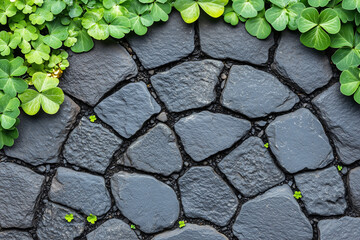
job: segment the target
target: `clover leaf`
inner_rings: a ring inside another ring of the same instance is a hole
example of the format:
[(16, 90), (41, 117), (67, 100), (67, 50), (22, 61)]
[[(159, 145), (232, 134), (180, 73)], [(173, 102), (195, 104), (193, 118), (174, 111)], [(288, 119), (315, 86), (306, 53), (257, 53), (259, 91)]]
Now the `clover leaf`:
[(346, 10), (353, 10), (357, 9), (360, 13), (360, 0), (343, 0), (342, 3), (342, 7)]
[(15, 2), (15, 6), (16, 6), (18, 10), (23, 10), (21, 11), (25, 14), (29, 14), (33, 12), (36, 7), (34, 6), (35, 4), (39, 6), (41, 6), (43, 4), (43, 0), (16, 0)]
[(61, 47), (62, 46), (62, 42), (68, 38), (68, 27), (61, 24), (61, 23), (60, 19), (57, 19), (54, 21), (46, 23), (46, 26), (48, 30), (49, 34), (50, 35), (46, 35), (43, 39), (43, 42), (49, 46), (54, 49), (57, 49)]
[(42, 64), (45, 60), (49, 60), (50, 56), (50, 47), (43, 42), (43, 37), (39, 38), (35, 41), (32, 41), (31, 44), (33, 48), (29, 53), (25, 54), (25, 56), (26, 60), (30, 63)]
[(133, 224), (131, 224), (130, 227), (131, 229), (135, 230), (136, 228), (137, 227)]
[(302, 197), (302, 195), (300, 191), (295, 191), (294, 195), (293, 196), (297, 199), (303, 198)]
[(40, 25), (44, 23), (46, 22), (44, 21), (52, 21), (54, 17), (53, 13), (51, 11), (52, 6), (50, 1), (45, 1), (43, 5), (42, 6), (37, 8), (35, 12), (29, 15), (29, 19), (33, 25)]
[(181, 228), (185, 227), (186, 223), (185, 225), (185, 221), (179, 221), (179, 228)]
[(0, 117), (1, 127), (5, 129), (10, 129), (15, 125), (17, 117), (20, 115), (20, 109), (19, 111), (20, 102), (18, 98), (16, 97), (12, 97), (3, 93), (0, 92)]
[(25, 54), (29, 52), (30, 52), (31, 48), (30, 40), (31, 41), (37, 40), (39, 36), (37, 28), (32, 25), (26, 21), (22, 20), (11, 27), (15, 34), (19, 35), (21, 37), (21, 41), (18, 45), (20, 48), (22, 53)]
[(50, 9), (53, 14), (56, 15), (60, 14), (66, 7), (68, 5), (64, 2), (66, 1), (60, 0), (45, 0), (51, 4), (51, 8)]
[(29, 115), (34, 115), (40, 111), (40, 107), (48, 114), (55, 114), (59, 110), (60, 104), (62, 104), (64, 100), (64, 95), (63, 91), (56, 86), (59, 84), (59, 80), (57, 78), (53, 78), (48, 76), (44, 73), (38, 72), (33, 75), (32, 80), (36, 90), (31, 89), (27, 89), (24, 93), (18, 95), (22, 103), (21, 106), (25, 113)]
[(68, 220), (66, 221), (70, 222), (74, 219), (73, 214), (66, 214), (65, 216), (65, 220)]
[(67, 40), (65, 40), (64, 45), (68, 47), (71, 47), (71, 50), (76, 53), (84, 52), (88, 51), (92, 49), (94, 45), (94, 43), (92, 39), (88, 34), (86, 29), (81, 25), (81, 20), (74, 20), (76, 21), (71, 21), (70, 25), (68, 27), (69, 36)]
[(150, 12), (150, 16), (151, 15), (153, 20), (156, 21), (167, 21), (169, 17), (168, 15), (169, 15), (171, 11), (171, 7), (170, 3), (166, 2), (162, 2), (158, 0), (152, 2), (149, 8)]
[(265, 148), (269, 148), (269, 143), (265, 143), (264, 146)]
[(91, 115), (89, 118), (89, 119), (91, 122), (95, 122), (97, 119), (95, 115)]
[(332, 9), (328, 8), (324, 10), (319, 14), (318, 10), (314, 8), (305, 8), (301, 13), (298, 24), (298, 29), (302, 34), (300, 40), (305, 46), (319, 50), (324, 50), (329, 47), (331, 42), (328, 34), (335, 34), (340, 31), (341, 23), (339, 18), (336, 12)]
[(270, 35), (272, 30), (271, 27), (265, 18), (265, 11), (261, 11), (255, 18), (251, 18), (246, 21), (245, 26), (246, 30), (253, 36), (257, 37), (259, 39), (265, 39)]
[(21, 39), (20, 35), (17, 34), (13, 34), (9, 32), (3, 31), (1, 31), (0, 34), (0, 52), (1, 56), (5, 56), (10, 55), (11, 51), (16, 48), (21, 41)]
[(1, 125), (0, 128), (0, 148), (2, 148), (5, 146), (11, 147), (14, 143), (14, 140), (18, 138), (19, 134), (17, 129), (16, 128), (16, 127), (19, 123), (19, 119), (17, 119), (15, 125), (10, 129), (4, 129)]
[(236, 13), (245, 18), (252, 18), (257, 16), (258, 12), (264, 9), (264, 0), (233, 0), (233, 4), (232, 6)]
[(360, 83), (360, 69), (352, 67), (342, 72), (340, 76), (340, 81), (341, 85), (340, 89), (341, 93), (342, 93), (347, 96), (350, 96), (354, 94), (354, 100), (358, 103), (360, 104), (360, 87), (359, 89)]
[(5, 25), (7, 22), (7, 18), (15, 15), (17, 11), (17, 9), (14, 3), (9, 1), (10, 0), (0, 0), (0, 24)]
[(17, 57), (11, 60), (5, 59), (0, 59), (0, 90), (3, 90), (5, 94), (9, 95), (11, 97), (15, 97), (17, 93), (21, 93), (25, 91), (28, 87), (26, 82), (22, 79), (17, 77), (24, 75), (26, 72), (28, 67), (24, 66), (24, 61), (21, 57)]
[(342, 171), (343, 167), (341, 165), (337, 165), (337, 167), (338, 171)]
[(308, 0), (309, 5), (313, 7), (324, 7), (331, 1), (329, 0)]
[(96, 216), (92, 214), (91, 214), (87, 217), (87, 221), (91, 223), (91, 224), (95, 224), (95, 223), (97, 220), (97, 216)]

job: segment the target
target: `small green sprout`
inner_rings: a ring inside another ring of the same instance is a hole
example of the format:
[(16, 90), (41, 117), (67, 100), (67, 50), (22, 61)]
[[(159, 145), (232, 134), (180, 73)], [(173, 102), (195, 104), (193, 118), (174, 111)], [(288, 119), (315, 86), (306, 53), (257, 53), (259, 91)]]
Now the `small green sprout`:
[(266, 148), (270, 147), (269, 146), (269, 143), (265, 143), (264, 146)]
[(131, 224), (130, 228), (134, 230), (136, 229), (136, 226), (133, 224)]
[(91, 122), (95, 122), (97, 119), (95, 115), (91, 115), (89, 118)]
[(185, 221), (179, 221), (179, 228), (181, 228), (185, 227), (186, 223), (185, 225)]
[(95, 215), (91, 214), (87, 217), (87, 221), (91, 223), (91, 224), (95, 224), (96, 220), (97, 222), (97, 217)]
[(342, 171), (343, 167), (340, 165), (337, 166), (338, 171)]
[(302, 197), (302, 195), (300, 191), (295, 191), (294, 195), (293, 196), (297, 199), (303, 198)]
[(74, 219), (73, 214), (69, 214), (65, 215), (65, 221), (66, 219), (69, 223), (70, 222)]

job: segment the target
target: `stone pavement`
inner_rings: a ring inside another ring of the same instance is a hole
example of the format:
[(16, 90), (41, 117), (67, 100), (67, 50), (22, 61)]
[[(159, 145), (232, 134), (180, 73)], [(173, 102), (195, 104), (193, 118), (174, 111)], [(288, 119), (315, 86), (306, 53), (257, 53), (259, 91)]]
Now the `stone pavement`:
[[(194, 25), (185, 25), (177, 13), (173, 13), (168, 22), (156, 25), (143, 37), (130, 36), (119, 43), (112, 41), (96, 43), (92, 51), (81, 54), (70, 54), (70, 67), (60, 81), (67, 96), (59, 113), (51, 116), (40, 113), (34, 117), (21, 115), (20, 137), (12, 148), (5, 148), (0, 159), (0, 240), (57, 240), (78, 239), (101, 240), (131, 240), (142, 239), (165, 240), (224, 240), (228, 239), (251, 240), (313, 239), (328, 240), (360, 240), (360, 105), (339, 93), (338, 73), (330, 63), (328, 55), (302, 46), (296, 33), (287, 32), (272, 35), (266, 40), (258, 40), (247, 34), (242, 23), (234, 28), (224, 23), (204, 18)], [(87, 223), (86, 218), (90, 214), (96, 215), (99, 220), (94, 224)], [(65, 214), (73, 213), (74, 219), (70, 223), (65, 220)], [(294, 191), (301, 191), (302, 199), (294, 199)], [(97, 115), (95, 123), (88, 120), (91, 115)], [(179, 229), (179, 221), (185, 221), (186, 226)]]

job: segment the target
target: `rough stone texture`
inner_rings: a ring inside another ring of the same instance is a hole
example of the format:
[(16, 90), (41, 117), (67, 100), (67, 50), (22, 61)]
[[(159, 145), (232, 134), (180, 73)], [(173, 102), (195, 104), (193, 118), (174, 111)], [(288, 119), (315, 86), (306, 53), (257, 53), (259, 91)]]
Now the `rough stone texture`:
[[(71, 209), (49, 202), (46, 205), (44, 212), (41, 218), (36, 232), (39, 239), (42, 240), (72, 240), (80, 235), (84, 231), (85, 223), (85, 219), (80, 215), (75, 212)], [(68, 213), (72, 213), (74, 218), (71, 222), (67, 222), (64, 218)]]
[(233, 231), (236, 237), (240, 240), (278, 239), (312, 240), (313, 232), (311, 224), (301, 210), (293, 195), (292, 191), (288, 185), (283, 185), (269, 190), (264, 194), (243, 204), (240, 212), (233, 226)]
[(179, 60), (182, 58), (187, 56), (193, 52), (195, 46), (194, 43), (194, 37), (195, 31), (193, 25), (186, 24), (181, 18), (179, 13), (174, 11), (169, 17), (169, 20), (165, 23), (159, 23), (155, 24), (150, 28), (148, 29), (148, 33), (144, 36), (131, 35), (127, 40), (139, 59), (143, 66), (147, 69), (155, 68), (165, 64)]
[(13, 163), (5, 162), (1, 162), (0, 167), (0, 228), (10, 228), (14, 227), (19, 228), (27, 228), (32, 227), (32, 222), (34, 215), (34, 209), (44, 181), (44, 177), (22, 166)]
[(98, 228), (86, 235), (87, 240), (113, 240), (121, 238), (121, 239), (128, 240), (138, 240), (138, 238), (134, 231), (130, 228), (130, 226), (121, 220), (119, 219), (110, 219), (98, 227)]
[(67, 168), (59, 167), (55, 176), (52, 181), (49, 197), (52, 201), (59, 203), (80, 211), (87, 215), (92, 214), (99, 216), (104, 214), (111, 208), (111, 202), (110, 195), (106, 188), (104, 179), (101, 177), (82, 172), (78, 172)]
[(91, 123), (87, 117), (83, 117), (77, 127), (70, 134), (64, 148), (63, 155), (67, 162), (103, 174), (110, 163), (112, 157), (116, 150), (120, 147), (122, 140), (101, 125), (102, 124)]
[(300, 34), (290, 32), (289, 30), (282, 33), (279, 45), (276, 51), (273, 66), (284, 76), (289, 78), (305, 91), (306, 93), (310, 93), (319, 88), (325, 85), (329, 82), (333, 75), (330, 63), (328, 57), (323, 53), (314, 49), (305, 47), (300, 41)]
[(29, 233), (25, 232), (23, 232), (15, 230), (8, 230), (10, 231), (6, 231), (0, 232), (0, 240), (33, 240), (33, 239)]
[(263, 117), (273, 112), (280, 112), (290, 110), (299, 100), (299, 98), (276, 78), (272, 75), (263, 71), (258, 70), (250, 66), (244, 65), (236, 65), (231, 68), (230, 73), (221, 97), (221, 104), (226, 107), (243, 114), (251, 118)]
[(304, 169), (315, 169), (324, 167), (334, 160), (333, 153), (329, 141), (319, 120), (307, 109), (302, 108), (294, 112), (278, 117), (265, 129), (269, 140), (269, 145), (273, 153), (279, 162), (281, 166), (285, 168), (289, 173), (294, 173)]
[(352, 97), (346, 97), (339, 92), (340, 84), (337, 83), (332, 86), (314, 99), (313, 103), (317, 106), (322, 117), (326, 123), (331, 134), (331, 138), (333, 139), (337, 152), (342, 162), (346, 164), (350, 164), (360, 159), (360, 138), (357, 136), (360, 131), (360, 106), (354, 101)]
[(175, 125), (175, 130), (180, 137), (184, 146), (186, 152), (196, 161), (201, 161), (214, 154), (229, 147), (244, 136), (250, 130), (251, 126), (250, 122), (246, 120), (236, 118), (228, 115), (204, 111), (199, 113), (195, 113), (179, 120)]
[(208, 166), (202, 167), (193, 167), (189, 170), (180, 178), (178, 182), (181, 194), (181, 199), (185, 215), (192, 218), (201, 218), (212, 222), (223, 227), (228, 223), (230, 219), (235, 213), (238, 203), (237, 198), (230, 188), (215, 172), (212, 168)]
[(108, 40), (104, 41), (96, 41), (95, 46), (91, 51), (79, 54), (71, 53), (69, 57), (70, 66), (66, 70), (63, 77), (60, 82), (60, 87), (67, 93), (93, 106), (98, 102), (103, 95), (114, 87), (118, 83), (126, 79), (137, 75), (137, 66), (131, 57), (121, 45), (112, 40)]
[(349, 191), (351, 203), (352, 205), (355, 209), (357, 211), (360, 213), (360, 167), (356, 167), (349, 172), (348, 177), (348, 184), (350, 192)]
[(336, 167), (331, 167), (326, 169), (312, 172), (307, 172), (295, 175), (295, 179), (296, 185), (302, 194), (302, 201), (304, 202), (306, 210), (310, 214), (326, 216), (335, 215), (340, 215), (344, 213), (347, 206), (345, 196), (345, 189), (344, 184), (340, 176)]
[(126, 152), (120, 160), (120, 163), (126, 166), (130, 166), (140, 170), (146, 171), (148, 172), (161, 174), (167, 176), (173, 173), (181, 170), (183, 161), (178, 147), (174, 132), (167, 126), (164, 124), (160, 123), (153, 128), (149, 130), (146, 134), (139, 138), (128, 148)]
[(346, 216), (339, 219), (328, 219), (319, 221), (318, 225), (319, 239), (320, 240), (358, 240), (360, 235), (360, 218), (356, 218)]
[(251, 137), (245, 141), (238, 147), (225, 157), (218, 165), (219, 169), (223, 172), (230, 181), (244, 196), (249, 197), (254, 196), (264, 191), (285, 180), (285, 176), (275, 164), (268, 151), (264, 146), (263, 141), (257, 137)]
[(131, 83), (125, 86), (115, 93), (105, 99), (93, 109), (101, 120), (113, 127), (121, 136), (128, 138), (137, 132), (142, 126), (146, 120), (147, 120), (153, 115), (161, 111), (160, 107), (153, 98), (147, 89), (145, 83), (141, 82)]
[(157, 94), (167, 107), (167, 109), (173, 112), (180, 112), (185, 110), (203, 107), (211, 103), (216, 98), (215, 87), (218, 82), (218, 77), (224, 65), (222, 62), (213, 60), (205, 60), (201, 61), (186, 62), (172, 68), (169, 71), (163, 72), (151, 77), (152, 84)]
[(117, 207), (125, 217), (138, 226), (140, 230), (146, 233), (152, 233), (160, 231), (173, 225), (176, 221), (179, 215), (180, 208), (176, 195), (173, 189), (151, 176), (139, 174), (133, 174), (125, 172), (118, 172), (111, 179), (111, 187)]
[(180, 229), (178, 229), (162, 233), (155, 236), (152, 240), (206, 240), (228, 240), (228, 238), (222, 234), (216, 231), (213, 227), (205, 225), (203, 226), (198, 225), (194, 224), (186, 224), (186, 226)]
[(15, 144), (10, 148), (5, 148), (6, 155), (23, 160), (23, 161), (33, 165), (38, 165), (46, 163), (57, 163), (59, 160), (59, 156), (62, 145), (65, 140), (70, 129), (76, 119), (76, 117), (80, 110), (79, 106), (74, 103), (69, 97), (65, 96), (65, 99), (58, 113), (54, 115), (49, 115), (41, 112), (34, 116), (29, 116), (22, 113), (20, 116), (20, 123), (17, 130), (21, 133), (18, 139), (16, 139)]
[(247, 33), (244, 24), (240, 24), (235, 27), (231, 26), (231, 25), (217, 19), (212, 19), (208, 16), (202, 15), (199, 22), (199, 27), (201, 48), (204, 53), (214, 58), (221, 59), (232, 59), (240, 61), (243, 61), (255, 64), (263, 64), (267, 62), (269, 49), (274, 43), (273, 35), (271, 35), (265, 40), (260, 40)]

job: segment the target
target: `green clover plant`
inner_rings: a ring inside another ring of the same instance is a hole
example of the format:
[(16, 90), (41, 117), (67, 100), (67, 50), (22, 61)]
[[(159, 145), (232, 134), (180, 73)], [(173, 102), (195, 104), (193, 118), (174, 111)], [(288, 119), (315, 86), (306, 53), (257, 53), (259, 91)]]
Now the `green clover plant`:
[(96, 216), (92, 214), (91, 214), (87, 217), (87, 221), (92, 224), (96, 224), (95, 223), (97, 220), (97, 216)]

